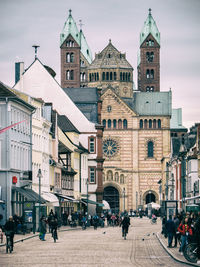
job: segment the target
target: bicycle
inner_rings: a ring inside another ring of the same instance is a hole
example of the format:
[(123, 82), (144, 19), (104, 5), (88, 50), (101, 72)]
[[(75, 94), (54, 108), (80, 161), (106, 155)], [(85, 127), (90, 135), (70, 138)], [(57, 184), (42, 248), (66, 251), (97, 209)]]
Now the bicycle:
[(6, 253), (8, 253), (8, 250), (11, 254), (13, 250), (13, 246), (11, 244), (11, 235), (7, 233), (6, 236)]
[(197, 243), (191, 243), (187, 244), (183, 252), (183, 254), (186, 260), (190, 261), (188, 262), (196, 263), (197, 261)]
[(124, 240), (126, 240), (127, 232), (128, 234), (128, 229), (126, 228), (122, 228), (122, 235), (124, 238)]

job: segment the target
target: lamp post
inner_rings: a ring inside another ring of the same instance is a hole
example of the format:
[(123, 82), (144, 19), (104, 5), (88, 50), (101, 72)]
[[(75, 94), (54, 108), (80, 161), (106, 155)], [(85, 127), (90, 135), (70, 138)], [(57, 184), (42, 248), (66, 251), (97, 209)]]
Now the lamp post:
[(125, 188), (123, 188), (123, 209), (125, 212)]
[(41, 178), (42, 176), (41, 169), (38, 169), (38, 173), (37, 176), (39, 179), (39, 217), (38, 215), (39, 219), (39, 231), (40, 229), (40, 220), (41, 206)]
[(87, 225), (88, 223), (88, 188), (89, 182), (87, 177), (86, 183), (87, 187)]
[(187, 151), (186, 146), (182, 143), (180, 147), (179, 154), (181, 158), (181, 185), (182, 201), (182, 209), (184, 209), (184, 202), (186, 190), (185, 185), (185, 174), (186, 168), (185, 164), (186, 164), (185, 158)]

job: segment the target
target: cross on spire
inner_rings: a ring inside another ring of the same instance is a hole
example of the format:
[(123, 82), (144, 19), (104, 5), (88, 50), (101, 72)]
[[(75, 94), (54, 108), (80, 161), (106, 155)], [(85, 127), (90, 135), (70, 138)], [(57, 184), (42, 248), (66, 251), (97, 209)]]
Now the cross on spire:
[(79, 20), (80, 31), (82, 31), (82, 27), (84, 24), (83, 25), (82, 20)]
[(35, 49), (35, 59), (37, 59), (37, 49), (41, 46), (35, 45), (31, 46)]
[(149, 9), (149, 15), (151, 15), (151, 13), (152, 9), (150, 7)]

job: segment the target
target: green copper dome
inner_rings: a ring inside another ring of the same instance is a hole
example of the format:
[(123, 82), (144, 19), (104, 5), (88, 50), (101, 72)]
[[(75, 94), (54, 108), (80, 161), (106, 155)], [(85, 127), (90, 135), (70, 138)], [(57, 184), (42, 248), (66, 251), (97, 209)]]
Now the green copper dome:
[(153, 18), (151, 14), (151, 9), (149, 9), (149, 13), (147, 19), (144, 24), (144, 25), (140, 34), (140, 45), (142, 45), (142, 44), (149, 34), (153, 34), (152, 35), (158, 43), (160, 46), (160, 32), (158, 30), (156, 23)]
[(90, 49), (88, 45), (85, 37), (81, 29), (79, 33), (76, 23), (73, 18), (71, 14), (71, 10), (69, 10), (69, 15), (66, 22), (65, 23), (62, 31), (60, 35), (60, 48), (64, 42), (69, 35), (71, 35), (81, 48), (81, 52), (90, 64), (92, 61), (92, 54)]

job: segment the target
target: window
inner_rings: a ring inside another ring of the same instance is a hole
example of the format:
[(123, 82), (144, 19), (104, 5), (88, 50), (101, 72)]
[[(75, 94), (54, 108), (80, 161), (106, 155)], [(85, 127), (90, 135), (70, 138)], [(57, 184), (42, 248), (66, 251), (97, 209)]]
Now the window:
[(127, 120), (125, 118), (123, 121), (123, 128), (126, 129), (127, 129)]
[(96, 174), (95, 176), (96, 173), (95, 170), (95, 167), (89, 167), (89, 182), (91, 183), (95, 183)]
[(152, 120), (150, 118), (149, 123), (149, 128), (152, 128)]
[(146, 92), (149, 92), (150, 91), (150, 87), (148, 85), (146, 88)]
[(89, 140), (89, 149), (90, 153), (95, 153), (95, 137), (90, 137)]
[(161, 121), (162, 120), (158, 119), (158, 128), (161, 128)]
[(149, 91), (152, 92), (154, 92), (154, 86), (151, 86)]
[(141, 118), (140, 123), (140, 129), (144, 128), (143, 127), (143, 120)]
[(112, 106), (108, 105), (107, 107), (107, 111), (110, 112), (112, 111)]
[(150, 72), (148, 68), (146, 71), (146, 78), (149, 79), (150, 77)]
[(117, 78), (116, 72), (114, 72), (114, 80), (118, 79)]
[(152, 158), (154, 155), (153, 156), (154, 152), (154, 145), (152, 141), (149, 141), (148, 144), (148, 158)]
[(71, 53), (70, 56), (70, 62), (73, 63), (74, 61), (74, 53)]
[(108, 123), (108, 128), (111, 128), (111, 120), (109, 118)]
[(99, 73), (97, 73), (97, 81), (99, 81)]
[(71, 70), (70, 75), (70, 80), (74, 80), (74, 72), (75, 71)]
[(147, 129), (147, 120), (145, 118), (144, 123), (144, 129)]
[(113, 78), (113, 75), (111, 71), (110, 73), (110, 78), (111, 82)]
[(106, 72), (106, 80), (109, 80), (109, 72)]
[(120, 183), (123, 184), (124, 184), (124, 175), (122, 173), (120, 176)]
[(105, 72), (103, 72), (102, 75), (102, 79), (104, 82), (105, 78)]
[(116, 129), (116, 125), (117, 123), (115, 118), (113, 121), (113, 128)]
[(70, 80), (70, 71), (68, 69), (66, 72), (66, 80)]
[(105, 128), (106, 128), (106, 120), (104, 119), (102, 123)]
[(152, 69), (150, 73), (150, 78), (153, 79), (154, 79), (154, 70)]

